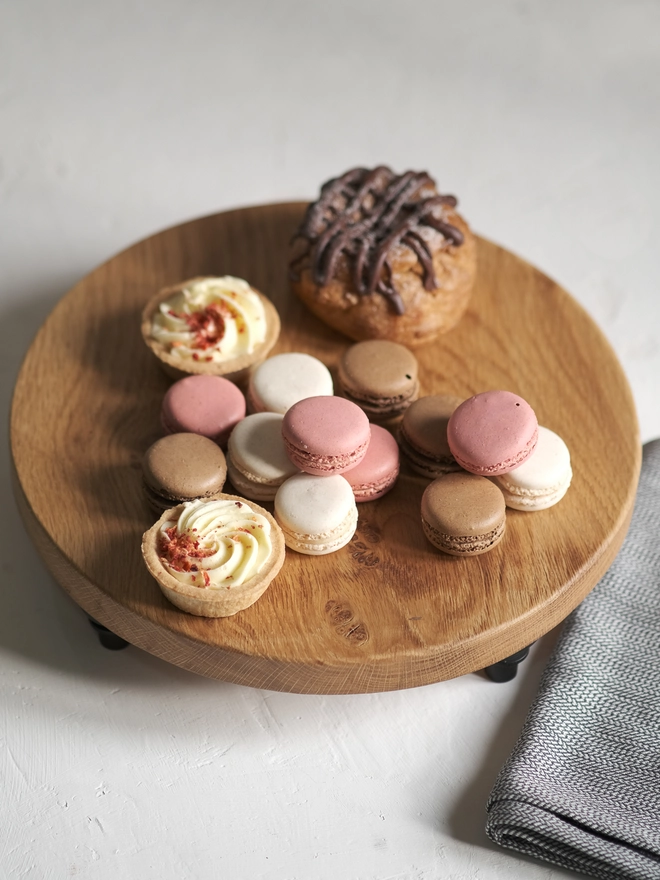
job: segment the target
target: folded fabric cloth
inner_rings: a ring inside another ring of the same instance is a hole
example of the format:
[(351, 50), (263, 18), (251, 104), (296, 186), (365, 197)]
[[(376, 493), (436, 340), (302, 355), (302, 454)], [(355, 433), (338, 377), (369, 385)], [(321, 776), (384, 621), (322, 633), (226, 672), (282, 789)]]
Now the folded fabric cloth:
[(514, 751), (500, 773), (488, 802), (487, 834), (499, 844), (584, 874), (609, 880), (653, 880), (660, 877), (660, 439), (645, 445), (639, 487), (630, 530), (614, 563), (598, 585), (566, 621)]

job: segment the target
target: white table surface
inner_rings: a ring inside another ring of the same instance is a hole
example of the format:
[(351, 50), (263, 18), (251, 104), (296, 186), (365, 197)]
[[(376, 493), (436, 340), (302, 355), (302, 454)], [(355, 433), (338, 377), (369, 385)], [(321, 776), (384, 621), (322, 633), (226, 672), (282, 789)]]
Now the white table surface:
[[(644, 441), (660, 434), (660, 307), (656, 289), (660, 275), (660, 6), (654, 2), (608, 0), (363, 2), (303, 0), (225, 2), (0, 0), (0, 392), (6, 413), (21, 358), (43, 318), (73, 283), (118, 250), (165, 226), (234, 206), (314, 197), (321, 182), (357, 164), (430, 170), (445, 191), (454, 192), (475, 230), (527, 258), (574, 293), (609, 338), (631, 380)], [(3, 430), (0, 627), (0, 878), (248, 878), (252, 880), (393, 880), (565, 878), (577, 875), (515, 856), (492, 845), (484, 835), (485, 802), (496, 775), (515, 742), (556, 634), (536, 644), (515, 682), (498, 686), (475, 674), (444, 683), (387, 694), (321, 697), (268, 692), (202, 679), (131, 647), (120, 653), (104, 651), (82, 613), (52, 581), (26, 536), (11, 496), (6, 435)]]

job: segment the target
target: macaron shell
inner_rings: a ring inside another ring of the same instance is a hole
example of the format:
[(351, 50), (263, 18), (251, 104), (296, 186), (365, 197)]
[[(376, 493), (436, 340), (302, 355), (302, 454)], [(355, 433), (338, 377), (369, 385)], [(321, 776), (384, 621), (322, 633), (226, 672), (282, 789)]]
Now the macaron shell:
[(447, 427), (449, 419), (457, 407), (463, 402), (463, 398), (447, 395), (428, 395), (420, 398), (411, 404), (405, 413), (399, 431), (399, 441), (403, 452), (416, 472), (433, 479), (446, 473), (459, 470), (460, 466), (451, 452), (447, 439)]
[(163, 510), (163, 503), (172, 508), (172, 501), (177, 503), (198, 498), (207, 498), (222, 491), (227, 473), (226, 461), (223, 451), (211, 440), (198, 434), (176, 433), (159, 439), (146, 451), (142, 463), (143, 477), (148, 499), (154, 508)]
[(271, 412), (265, 412), (248, 415), (236, 425), (229, 438), (228, 447), (228, 457), (234, 467), (251, 481), (278, 486), (287, 478), (297, 473), (297, 468), (291, 461), (285, 450), (282, 434), (283, 415)]
[(279, 486), (250, 480), (235, 467), (232, 460), (231, 455), (227, 455), (227, 473), (229, 481), (239, 495), (244, 496), (246, 499), (265, 502), (268, 501), (273, 501)]
[(248, 391), (248, 402), (251, 412), (261, 412), (268, 411), (283, 414), (294, 404), (308, 397), (329, 396), (334, 394), (332, 375), (328, 369), (320, 360), (306, 353), (289, 352), (273, 356), (262, 363), (251, 375)]
[(358, 406), (343, 398), (322, 396), (305, 399), (293, 405), (285, 414), (282, 426), (282, 434), (288, 455), (298, 468), (310, 474), (321, 475), (340, 474), (357, 465), (366, 454), (371, 434), (371, 428), (368, 418)]
[(422, 514), (425, 520), (444, 534), (457, 537), (469, 536), (477, 537), (490, 532), (498, 526), (505, 516), (505, 505), (502, 493), (494, 483), (485, 478), (463, 472), (459, 472), (441, 477), (429, 484), (422, 497)]
[(503, 492), (507, 506), (514, 509), (532, 511), (546, 509), (552, 506), (564, 497), (571, 483), (572, 473), (569, 450), (562, 438), (546, 427), (539, 425), (537, 446), (534, 451), (523, 464), (504, 475), (493, 477), (494, 481)]
[(365, 456), (360, 463), (345, 474), (345, 478), (351, 486), (357, 502), (375, 500), (385, 495), (395, 484), (399, 474), (399, 451), (397, 443), (389, 431), (377, 425), (372, 425), (370, 442)]
[(405, 409), (411, 401), (415, 399), (419, 391), (417, 358), (404, 346), (387, 340), (366, 340), (350, 347), (345, 351), (338, 368), (339, 379), (343, 392), (355, 402), (364, 407), (369, 414), (388, 413)]
[(292, 549), (311, 555), (321, 555), (338, 549), (350, 541), (357, 526), (357, 510), (352, 488), (341, 475), (323, 477), (302, 473), (291, 477), (282, 484), (275, 497), (275, 517), (283, 531), (287, 545)]
[(507, 491), (504, 487), (500, 486), (504, 495), (505, 501), (507, 507), (513, 509), (526, 512), (534, 512), (544, 510), (554, 506), (565, 496), (570, 486), (571, 480), (570, 475), (564, 484), (556, 489), (532, 496), (524, 494), (514, 494)]
[(169, 434), (183, 432), (199, 434), (213, 440), (220, 445), (224, 445), (234, 425), (246, 415), (246, 400), (239, 388), (227, 379), (219, 376), (196, 375), (184, 378), (173, 384), (165, 395), (161, 410), (161, 420), (164, 431)]
[(494, 476), (505, 473), (522, 464), (534, 450), (538, 436), (538, 423), (534, 411), (524, 399), (508, 391), (491, 391), (476, 395), (463, 402), (454, 412), (448, 421), (447, 438), (451, 452), (462, 467), (472, 473), (487, 476)]
[(290, 530), (284, 525), (280, 524), (285, 540), (286, 546), (295, 551), (307, 555), (325, 555), (335, 552), (348, 544), (356, 531), (358, 518), (357, 508), (350, 510), (341, 524), (321, 538), (317, 536), (295, 533)]
[(432, 527), (426, 520), (422, 519), (422, 525), (424, 533), (430, 542), (438, 549), (447, 554), (459, 557), (478, 556), (491, 550), (501, 542), (505, 532), (505, 519), (490, 532), (479, 536), (450, 536)]

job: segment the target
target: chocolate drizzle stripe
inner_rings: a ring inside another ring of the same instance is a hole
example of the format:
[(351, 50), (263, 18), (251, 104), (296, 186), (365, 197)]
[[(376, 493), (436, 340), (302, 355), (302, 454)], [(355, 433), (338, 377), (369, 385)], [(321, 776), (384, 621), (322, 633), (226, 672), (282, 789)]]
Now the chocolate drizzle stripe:
[(424, 288), (431, 291), (438, 287), (431, 250), (421, 231), (425, 227), (430, 227), (443, 236), (448, 245), (459, 246), (463, 243), (463, 236), (460, 230), (448, 222), (443, 209), (456, 207), (457, 201), (454, 196), (437, 194), (433, 179), (425, 172), (410, 171), (397, 176), (385, 165), (372, 169), (356, 168), (328, 181), (322, 186), (319, 200), (310, 206), (295, 237), (307, 241), (308, 249), (293, 261), (291, 270), (294, 275), (309, 257), (313, 281), (321, 287), (335, 277), (339, 259), (343, 255), (347, 261), (354, 291), (360, 295), (367, 295), (377, 291), (387, 298), (396, 313), (403, 314), (403, 302), (393, 283), (390, 258), (392, 250), (398, 245), (405, 245), (414, 253), (422, 269)]

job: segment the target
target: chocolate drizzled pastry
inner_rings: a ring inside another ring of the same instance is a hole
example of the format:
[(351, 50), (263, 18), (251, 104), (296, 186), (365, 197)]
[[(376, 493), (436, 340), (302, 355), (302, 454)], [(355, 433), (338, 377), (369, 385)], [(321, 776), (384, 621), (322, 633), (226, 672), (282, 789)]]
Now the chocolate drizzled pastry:
[[(390, 255), (394, 247), (401, 244), (408, 246), (418, 258), (423, 270), (423, 281), (426, 291), (438, 288), (431, 251), (422, 231), (424, 226), (432, 228), (441, 234), (448, 244), (460, 246), (464, 239), (462, 232), (447, 220), (444, 206), (457, 207), (455, 196), (438, 194), (433, 179), (425, 172), (407, 172), (398, 176), (386, 165), (373, 169), (355, 168), (323, 185), (319, 200), (309, 206), (302, 224), (295, 237), (303, 239), (308, 243), (308, 250), (297, 259), (299, 265), (310, 255), (313, 281), (322, 286), (332, 279), (340, 255), (344, 254), (349, 263), (354, 290), (363, 295), (377, 291), (389, 299), (396, 313), (401, 315), (405, 310), (404, 303), (393, 283)], [(291, 275), (297, 270), (294, 263)]]
[(455, 197), (439, 194), (432, 178), (427, 173), (410, 171), (400, 175), (381, 165), (375, 169), (355, 168), (323, 184), (318, 200), (308, 207), (292, 240), (290, 275), (292, 289), (317, 317), (354, 340), (387, 339), (412, 347), (431, 341), (454, 326), (466, 310), (476, 271), (476, 241), (464, 219), (457, 213)]

